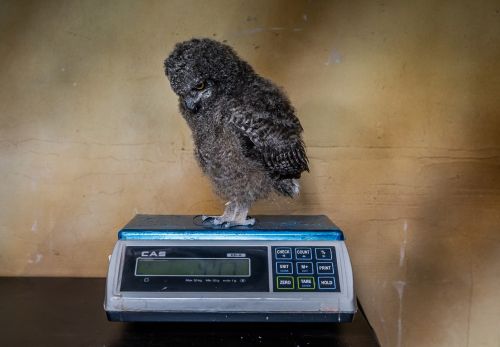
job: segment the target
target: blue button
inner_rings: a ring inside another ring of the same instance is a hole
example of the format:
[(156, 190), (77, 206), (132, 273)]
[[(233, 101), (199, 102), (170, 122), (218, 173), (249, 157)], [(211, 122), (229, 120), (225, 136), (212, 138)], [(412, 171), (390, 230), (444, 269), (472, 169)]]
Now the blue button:
[(317, 273), (320, 274), (333, 274), (334, 272), (333, 262), (317, 262)]
[(312, 262), (297, 262), (296, 264), (297, 270), (297, 274), (313, 274), (313, 266)]
[(297, 280), (298, 289), (315, 289), (315, 284), (314, 277), (298, 277)]
[(293, 274), (293, 266), (291, 262), (276, 262), (276, 273), (279, 274)]
[(312, 252), (311, 248), (295, 248), (295, 251), (296, 259), (312, 260)]
[(318, 277), (318, 285), (319, 289), (328, 290), (334, 290), (336, 289), (336, 285), (335, 278), (333, 277)]
[(292, 252), (291, 248), (275, 248), (275, 258), (278, 259), (292, 259)]
[(316, 248), (315, 251), (316, 255), (316, 259), (321, 260), (332, 260), (332, 255), (331, 248)]

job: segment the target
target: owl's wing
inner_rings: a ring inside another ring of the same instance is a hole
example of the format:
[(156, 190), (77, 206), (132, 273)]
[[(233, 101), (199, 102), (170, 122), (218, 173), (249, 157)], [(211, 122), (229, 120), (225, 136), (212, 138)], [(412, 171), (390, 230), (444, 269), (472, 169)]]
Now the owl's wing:
[(303, 142), (300, 136), (302, 129), (298, 119), (292, 113), (278, 118), (274, 115), (268, 112), (257, 112), (254, 110), (244, 110), (232, 109), (230, 118), (230, 123), (235, 127), (236, 131), (242, 138), (246, 151), (253, 157), (260, 157), (263, 163), (270, 172), (272, 176), (283, 178), (299, 178), (303, 171), (309, 171), (308, 162)]

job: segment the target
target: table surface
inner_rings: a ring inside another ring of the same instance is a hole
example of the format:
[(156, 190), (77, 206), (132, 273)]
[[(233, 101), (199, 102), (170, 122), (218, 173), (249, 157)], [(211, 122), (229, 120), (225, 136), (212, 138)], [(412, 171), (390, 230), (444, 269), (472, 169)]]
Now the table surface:
[(279, 347), (292, 346), (379, 346), (377, 339), (364, 314), (360, 308), (352, 323), (334, 324), (323, 324), (231, 323), (130, 323), (108, 322), (103, 307), (105, 278), (53, 278), (5, 277), (0, 279), (0, 346), (97, 346), (101, 347), (120, 346), (271, 346)]

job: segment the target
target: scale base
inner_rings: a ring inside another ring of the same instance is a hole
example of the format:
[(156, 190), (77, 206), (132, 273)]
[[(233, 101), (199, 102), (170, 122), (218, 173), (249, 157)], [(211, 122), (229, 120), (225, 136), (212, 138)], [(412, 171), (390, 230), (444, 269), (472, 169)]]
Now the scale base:
[(215, 322), (219, 323), (238, 322), (295, 323), (343, 323), (352, 322), (354, 317), (354, 313), (321, 314), (307, 313), (273, 313), (266, 314), (262, 313), (236, 313), (232, 312), (224, 313), (220, 312), (214, 313), (181, 313), (177, 312), (173, 313), (157, 312), (130, 312), (119, 311), (115, 312), (106, 312), (108, 320), (112, 321), (129, 322)]

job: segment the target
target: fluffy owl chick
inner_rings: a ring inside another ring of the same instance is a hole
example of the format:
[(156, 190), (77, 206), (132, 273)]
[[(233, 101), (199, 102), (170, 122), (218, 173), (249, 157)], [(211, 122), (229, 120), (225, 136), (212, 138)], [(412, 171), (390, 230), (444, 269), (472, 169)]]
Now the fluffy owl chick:
[(224, 213), (220, 216), (204, 216), (203, 220), (210, 219), (213, 224), (226, 226), (253, 225), (255, 220), (247, 216), (251, 204), (257, 200), (268, 197), (271, 192), (275, 191), (282, 195), (293, 197), (299, 193), (298, 179), (303, 171), (308, 170), (308, 161), (301, 136), (303, 130), (291, 104), (284, 92), (268, 80), (256, 74), (250, 65), (238, 57), (234, 50), (229, 46), (210, 39), (193, 39), (177, 44), (173, 51), (165, 61), (165, 72), (173, 90), (179, 97), (179, 108), (192, 131), (195, 155), (203, 171), (211, 180), (218, 195), (228, 200)]

